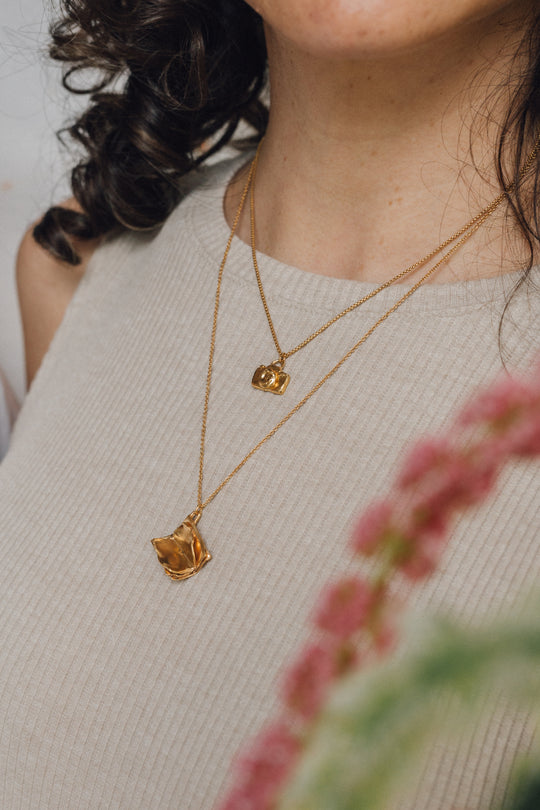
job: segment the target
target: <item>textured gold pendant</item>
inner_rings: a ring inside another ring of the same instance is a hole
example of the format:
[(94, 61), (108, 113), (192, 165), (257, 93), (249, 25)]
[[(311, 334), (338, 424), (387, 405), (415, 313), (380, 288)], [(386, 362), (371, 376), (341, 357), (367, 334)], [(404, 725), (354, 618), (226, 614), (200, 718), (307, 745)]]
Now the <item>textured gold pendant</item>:
[(151, 541), (156, 551), (159, 560), (167, 575), (176, 581), (188, 578), (197, 573), (212, 557), (196, 527), (200, 514), (192, 513), (184, 521), (172, 534), (162, 538), (156, 538)]
[(283, 394), (289, 383), (290, 377), (287, 373), (283, 371), (282, 365), (278, 362), (265, 366), (259, 366), (254, 373), (252, 380), (252, 386), (259, 390), (269, 391), (275, 394)]

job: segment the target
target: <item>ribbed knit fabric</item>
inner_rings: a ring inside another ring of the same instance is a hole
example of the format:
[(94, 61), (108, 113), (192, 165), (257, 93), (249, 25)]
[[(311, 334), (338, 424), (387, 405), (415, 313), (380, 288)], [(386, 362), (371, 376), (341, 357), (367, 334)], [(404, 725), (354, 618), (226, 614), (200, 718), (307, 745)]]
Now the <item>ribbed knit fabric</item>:
[[(352, 565), (347, 542), (353, 519), (373, 497), (385, 491), (408, 442), (427, 432), (437, 432), (478, 385), (487, 382), (501, 367), (496, 333), (504, 297), (518, 276), (424, 287), (384, 322), (337, 374), (252, 458), (205, 510), (199, 527), (214, 557), (192, 580), (171, 582), (159, 565), (149, 539), (172, 531), (196, 506), (200, 432), (217, 271), (229, 233), (221, 207), (226, 182), (238, 164), (228, 162), (208, 170), (156, 235), (124, 234), (99, 248), (69, 307), (26, 400), (0, 472), (0, 807), (4, 810), (210, 810), (226, 788), (232, 755), (276, 712), (279, 673), (308, 635), (308, 617), (320, 586)], [(235, 238), (225, 270), (210, 401), (203, 492), (205, 498), (256, 443), (402, 293), (406, 286), (390, 288), (340, 321), (286, 363), (292, 380), (283, 398), (256, 391), (250, 386), (254, 368), (276, 358), (246, 244)], [(506, 609), (538, 578), (538, 469), (530, 463), (509, 470), (500, 492), (473, 517), (461, 520), (439, 573), (411, 596), (415, 611), (445, 609), (471, 623)], [(420, 783), (398, 802), (400, 810), (473, 810), (492, 807), (503, 795), (507, 772), (518, 749), (528, 747), (532, 729), (501, 707), (456, 752), (436, 749)], [(261, 256), (261, 272), (280, 342), (289, 349), (374, 285), (314, 275)], [(518, 294), (505, 343), (522, 365), (539, 340), (533, 328), (536, 298)]]

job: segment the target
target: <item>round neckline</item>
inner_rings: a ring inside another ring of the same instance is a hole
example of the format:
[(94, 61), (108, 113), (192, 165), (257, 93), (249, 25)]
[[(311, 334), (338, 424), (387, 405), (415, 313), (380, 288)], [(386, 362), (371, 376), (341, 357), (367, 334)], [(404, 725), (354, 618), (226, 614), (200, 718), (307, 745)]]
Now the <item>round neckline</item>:
[[(287, 300), (307, 308), (332, 313), (375, 291), (381, 284), (360, 280), (335, 278), (289, 265), (258, 251), (257, 257), (267, 299)], [(224, 209), (225, 192), (233, 176), (250, 158), (243, 155), (226, 159), (200, 170), (201, 182), (191, 196), (190, 224), (200, 246), (216, 266), (220, 266), (230, 232)], [(520, 269), (490, 277), (450, 282), (425, 284), (415, 291), (399, 308), (409, 312), (436, 311), (442, 315), (482, 308), (508, 297), (521, 275)], [(225, 276), (231, 276), (258, 291), (252, 260), (251, 247), (235, 234), (232, 241), (225, 271)], [(386, 310), (399, 300), (413, 284), (407, 283), (396, 283), (384, 289), (363, 304), (361, 309), (377, 312)]]

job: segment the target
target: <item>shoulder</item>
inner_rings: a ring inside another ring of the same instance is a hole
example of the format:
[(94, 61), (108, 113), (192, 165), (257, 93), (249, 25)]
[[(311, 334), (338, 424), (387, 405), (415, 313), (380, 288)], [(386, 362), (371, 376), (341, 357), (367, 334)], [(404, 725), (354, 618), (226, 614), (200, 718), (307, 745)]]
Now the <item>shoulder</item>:
[[(36, 223), (32, 223), (24, 234), (19, 246), (16, 262), (16, 278), (24, 341), (27, 385), (31, 383), (37, 371), (55, 333), (62, 320), (68, 305), (86, 269), (88, 263), (97, 245), (98, 239), (91, 242), (78, 242), (75, 246), (82, 258), (81, 265), (74, 266), (53, 257), (34, 240), (32, 233)], [(75, 201), (71, 199), (61, 204), (66, 207), (76, 207)]]
[[(21, 241), (17, 257), (16, 276), (24, 339), (27, 386), (31, 384), (56, 331), (96, 249), (119, 267), (124, 263), (129, 263), (131, 270), (135, 271), (135, 258), (138, 254), (145, 268), (154, 267), (144, 250), (145, 246), (158, 253), (169, 256), (171, 248), (182, 244), (200, 234), (205, 244), (212, 229), (223, 227), (222, 205), (224, 192), (229, 180), (246, 158), (241, 156), (223, 159), (193, 171), (182, 180), (180, 202), (162, 225), (151, 231), (122, 231), (107, 239), (91, 242), (77, 242), (73, 244), (83, 261), (76, 266), (57, 260), (35, 242), (32, 234), (35, 222), (28, 228)], [(78, 207), (72, 198), (61, 204), (65, 207)]]

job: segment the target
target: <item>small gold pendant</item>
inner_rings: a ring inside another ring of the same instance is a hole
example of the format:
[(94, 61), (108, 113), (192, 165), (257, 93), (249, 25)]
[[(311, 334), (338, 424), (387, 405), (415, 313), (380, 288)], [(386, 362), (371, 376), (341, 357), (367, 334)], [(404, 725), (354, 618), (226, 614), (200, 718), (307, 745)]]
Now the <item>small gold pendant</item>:
[(252, 380), (252, 386), (259, 390), (269, 391), (275, 394), (283, 394), (289, 383), (290, 377), (287, 373), (283, 371), (283, 367), (281, 363), (277, 362), (266, 366), (259, 366), (254, 373)]
[(162, 538), (156, 538), (151, 541), (156, 551), (159, 560), (167, 575), (176, 581), (188, 578), (197, 573), (212, 557), (196, 527), (200, 514), (193, 512), (184, 521), (172, 534)]

